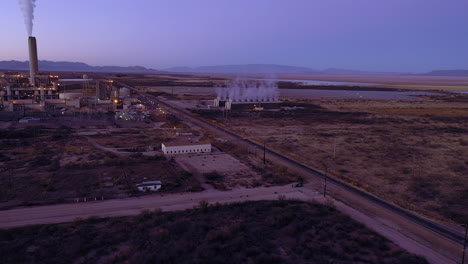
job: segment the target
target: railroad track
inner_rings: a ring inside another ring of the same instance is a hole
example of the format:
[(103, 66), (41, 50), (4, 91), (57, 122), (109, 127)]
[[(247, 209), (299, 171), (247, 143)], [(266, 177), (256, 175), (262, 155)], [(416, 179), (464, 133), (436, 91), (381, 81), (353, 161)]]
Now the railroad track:
[(286, 162), (316, 177), (318, 177), (334, 184), (338, 187), (377, 205), (384, 209), (400, 216), (422, 227), (461, 245), (464, 243), (464, 236), (459, 233), (433, 221), (418, 215), (377, 197), (365, 191), (358, 188), (333, 177), (324, 174), (308, 166), (261, 145), (253, 141), (236, 134), (220, 126), (195, 115), (183, 109), (181, 109), (160, 99), (155, 96), (144, 93), (136, 89), (116, 80), (117, 83), (129, 88), (136, 93), (142, 96), (148, 97), (171, 110), (172, 113), (181, 115), (195, 123), (202, 124), (218, 131), (229, 135), (237, 140), (241, 140), (249, 145), (261, 150), (265, 149), (266, 153)]

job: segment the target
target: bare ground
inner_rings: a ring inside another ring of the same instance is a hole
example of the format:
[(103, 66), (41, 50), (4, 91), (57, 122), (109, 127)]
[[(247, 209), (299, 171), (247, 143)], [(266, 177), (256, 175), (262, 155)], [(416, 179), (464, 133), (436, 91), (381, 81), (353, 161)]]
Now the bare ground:
[[(199, 180), (214, 185), (215, 188), (224, 190), (239, 187), (255, 187), (257, 182), (261, 181), (261, 176), (249, 166), (229, 154), (217, 151), (209, 154), (183, 155), (175, 156), (175, 160), (185, 169), (201, 176)], [(219, 174), (219, 177), (215, 179), (206, 179), (206, 174), (215, 173)]]

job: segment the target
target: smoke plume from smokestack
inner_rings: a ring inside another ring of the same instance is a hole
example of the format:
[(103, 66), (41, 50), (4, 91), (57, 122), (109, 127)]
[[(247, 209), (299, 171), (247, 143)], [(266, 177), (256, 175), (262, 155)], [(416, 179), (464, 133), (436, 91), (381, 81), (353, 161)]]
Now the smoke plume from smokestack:
[(28, 35), (32, 36), (33, 27), (34, 11), (36, 4), (35, 5), (36, 0), (19, 0), (19, 2), (21, 9), (23, 13), (25, 23)]

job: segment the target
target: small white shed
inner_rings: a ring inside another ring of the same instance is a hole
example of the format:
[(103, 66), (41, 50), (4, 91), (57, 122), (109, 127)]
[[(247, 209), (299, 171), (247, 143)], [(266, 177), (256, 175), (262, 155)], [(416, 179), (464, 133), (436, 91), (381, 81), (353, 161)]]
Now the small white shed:
[(162, 182), (160, 181), (147, 181), (136, 185), (139, 191), (145, 192), (150, 191), (157, 191), (161, 189), (162, 187)]

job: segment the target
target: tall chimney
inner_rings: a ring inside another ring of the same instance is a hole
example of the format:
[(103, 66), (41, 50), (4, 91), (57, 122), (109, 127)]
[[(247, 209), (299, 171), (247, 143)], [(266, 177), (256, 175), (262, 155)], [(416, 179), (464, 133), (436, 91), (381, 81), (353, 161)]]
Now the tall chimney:
[(31, 85), (35, 86), (35, 77), (38, 71), (38, 60), (37, 49), (36, 38), (34, 37), (29, 37), (28, 41), (29, 45), (29, 57), (30, 77), (30, 81)]

